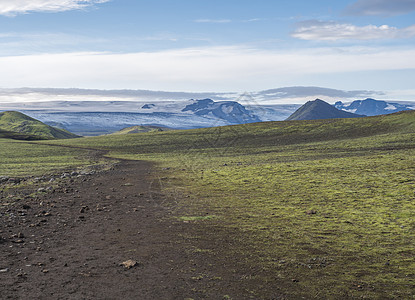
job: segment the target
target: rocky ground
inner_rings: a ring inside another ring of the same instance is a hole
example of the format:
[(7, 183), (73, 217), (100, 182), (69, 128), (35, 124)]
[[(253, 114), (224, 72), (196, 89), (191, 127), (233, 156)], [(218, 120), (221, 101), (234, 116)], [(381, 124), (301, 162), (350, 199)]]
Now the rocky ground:
[[(21, 179), (0, 177), (0, 299), (238, 299), (261, 298), (247, 292), (251, 283), (244, 281), (248, 286), (241, 287), (239, 271), (226, 265), (221, 259), (216, 259), (207, 252), (195, 250), (195, 226), (172, 216), (172, 204), (160, 191), (149, 163), (134, 161), (121, 161), (105, 171), (70, 172), (54, 176)], [(217, 239), (217, 245), (206, 244), (204, 248), (219, 247), (223, 241)]]

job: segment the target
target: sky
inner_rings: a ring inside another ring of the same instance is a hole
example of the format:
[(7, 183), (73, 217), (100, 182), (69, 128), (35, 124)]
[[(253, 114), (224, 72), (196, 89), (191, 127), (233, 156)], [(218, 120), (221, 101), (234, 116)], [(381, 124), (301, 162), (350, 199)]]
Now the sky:
[(415, 100), (415, 0), (283, 0), (90, 0), (0, 0), (0, 88), (17, 88), (21, 87), (44, 88), (133, 89), (200, 92), (204, 91), (227, 92), (257, 91), (289, 86), (316, 86), (344, 90), (366, 90), (383, 92), (396, 100)]

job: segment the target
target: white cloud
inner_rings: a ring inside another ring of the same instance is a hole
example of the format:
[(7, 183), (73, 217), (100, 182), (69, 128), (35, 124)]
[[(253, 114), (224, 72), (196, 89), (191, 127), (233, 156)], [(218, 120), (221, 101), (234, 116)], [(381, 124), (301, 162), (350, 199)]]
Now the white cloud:
[(235, 47), (210, 47), (173, 50), (156, 52), (147, 52), (123, 54), (101, 53), (70, 53), (0, 57), (0, 81), (3, 87), (68, 87), (114, 89), (124, 88), (181, 91), (230, 91), (257, 90), (278, 85), (291, 85), (305, 76), (318, 78), (319, 75), (352, 72), (415, 69), (415, 49), (369, 48), (350, 47), (337, 49), (317, 48), (292, 51), (268, 51)]
[(361, 26), (357, 26), (350, 24), (344, 24), (333, 22), (325, 22), (313, 20), (298, 23), (298, 27), (292, 34), (292, 36), (299, 39), (308, 40), (333, 41), (342, 40), (364, 40), (387, 39), (409, 38), (415, 36), (415, 25), (400, 29), (386, 25), (378, 26), (373, 25)]
[(257, 18), (251, 18), (253, 19), (249, 19), (242, 21), (247, 23), (252, 22), (257, 22), (262, 21), (265, 19)]
[(377, 16), (375, 15), (389, 16), (407, 14), (415, 10), (415, 0), (359, 0), (354, 3), (348, 6), (344, 12), (345, 14), (350, 15), (368, 15)]
[(92, 5), (102, 3), (108, 2), (111, 0), (0, 0), (0, 15), (13, 16), (19, 14), (23, 14), (33, 12), (58, 12), (71, 10), (82, 9)]

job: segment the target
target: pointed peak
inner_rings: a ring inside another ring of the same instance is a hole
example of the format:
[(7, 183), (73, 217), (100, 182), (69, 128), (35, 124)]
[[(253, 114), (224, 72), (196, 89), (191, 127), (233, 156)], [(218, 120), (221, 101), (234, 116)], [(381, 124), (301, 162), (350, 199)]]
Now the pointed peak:
[(343, 111), (338, 109), (326, 102), (320, 99), (316, 99), (316, 100), (308, 102), (301, 107), (286, 120), (308, 120), (323, 119), (346, 118), (351, 118), (362, 117), (364, 116)]

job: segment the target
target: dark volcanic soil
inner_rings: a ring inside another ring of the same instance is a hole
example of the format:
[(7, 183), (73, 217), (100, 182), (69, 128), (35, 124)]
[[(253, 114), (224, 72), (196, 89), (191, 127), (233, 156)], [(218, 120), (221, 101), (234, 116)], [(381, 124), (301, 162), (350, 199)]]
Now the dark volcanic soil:
[[(46, 178), (33, 185), (22, 184), (20, 188), (6, 188), (7, 184), (0, 187), (0, 299), (236, 299), (260, 298), (247, 294), (248, 286), (241, 288), (239, 272), (211, 256), (195, 250), (193, 225), (171, 216), (172, 206), (162, 194), (152, 179), (150, 163), (134, 161), (122, 161), (109, 170), (90, 175), (72, 174), (51, 182)], [(133, 267), (127, 268), (121, 264), (131, 259)], [(205, 248), (213, 247), (206, 243)]]

